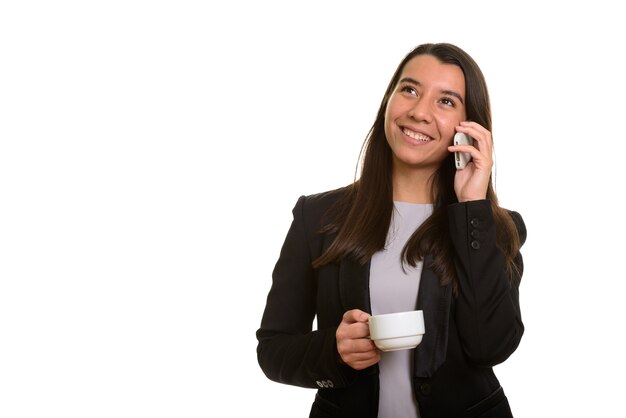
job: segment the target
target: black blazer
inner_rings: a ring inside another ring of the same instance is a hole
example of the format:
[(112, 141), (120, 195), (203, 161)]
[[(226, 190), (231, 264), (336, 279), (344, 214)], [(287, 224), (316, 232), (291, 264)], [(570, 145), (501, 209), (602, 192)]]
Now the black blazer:
[[(426, 332), (421, 343), (414, 351), (414, 391), (422, 418), (441, 418), (468, 417), (495, 418), (512, 416), (506, 397), (491, 367), (502, 362), (517, 348), (524, 330), (520, 313), (518, 292), (519, 278), (511, 280), (505, 272), (503, 256), (496, 246), (496, 231), (489, 202), (485, 200), (451, 205), (448, 209), (450, 232), (456, 255), (456, 269), (460, 284), (458, 297), (453, 296), (450, 287), (442, 287), (425, 259), (416, 308), (424, 311)], [(273, 273), (273, 281), (257, 338), (258, 342), (257, 352), (259, 364), (267, 377), (277, 382), (318, 389), (309, 417), (377, 417), (379, 383), (377, 365), (358, 371), (339, 363), (335, 333), (345, 311), (357, 308), (370, 313), (369, 284), (369, 263), (362, 265), (348, 261), (313, 269), (310, 264), (322, 254), (335, 237), (318, 233), (326, 211), (340, 196), (344, 189), (300, 198), (292, 211), (294, 218)], [(523, 242), (526, 236), (525, 226), (519, 213), (511, 212)], [(317, 316), (317, 330), (312, 330), (312, 322)], [(522, 259), (520, 254), (518, 261), (521, 278)]]

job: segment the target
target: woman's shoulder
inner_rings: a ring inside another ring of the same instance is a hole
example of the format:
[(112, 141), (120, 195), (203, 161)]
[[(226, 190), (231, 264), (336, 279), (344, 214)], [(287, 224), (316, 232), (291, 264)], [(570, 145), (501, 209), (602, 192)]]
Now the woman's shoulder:
[(298, 201), (294, 209), (294, 215), (303, 217), (307, 222), (311, 222), (319, 226), (323, 222), (322, 220), (325, 216), (332, 212), (332, 208), (336, 207), (337, 204), (344, 201), (349, 197), (353, 189), (353, 185), (349, 185), (343, 187), (318, 193), (301, 196)]
[(332, 205), (336, 202), (346, 197), (350, 194), (353, 189), (353, 185), (350, 185), (331, 190), (313, 194), (302, 196), (301, 199), (303, 199), (308, 207), (326, 207)]

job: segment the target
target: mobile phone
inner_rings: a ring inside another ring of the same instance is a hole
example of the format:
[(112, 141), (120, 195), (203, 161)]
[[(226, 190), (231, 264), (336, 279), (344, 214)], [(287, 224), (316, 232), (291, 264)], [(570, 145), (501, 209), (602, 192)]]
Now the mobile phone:
[[(455, 166), (457, 170), (463, 169), (471, 159), (471, 154), (464, 152), (455, 152), (454, 154)], [(453, 143), (456, 145), (473, 145), (473, 139), (468, 135), (460, 132), (455, 134)]]

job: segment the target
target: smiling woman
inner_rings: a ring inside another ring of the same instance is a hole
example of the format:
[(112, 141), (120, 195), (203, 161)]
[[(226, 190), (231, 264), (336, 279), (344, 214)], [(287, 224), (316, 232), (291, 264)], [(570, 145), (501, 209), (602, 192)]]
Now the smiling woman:
[[(393, 166), (395, 173), (394, 182), (412, 181), (423, 182), (429, 179), (449, 154), (448, 147), (457, 127), (466, 117), (464, 102), (465, 90), (465, 80), (461, 68), (455, 65), (442, 63), (432, 55), (418, 55), (407, 63), (402, 72), (401, 79), (391, 96), (385, 112), (385, 134), (392, 153)], [(405, 188), (398, 184), (394, 189), (394, 200), (419, 200), (414, 203), (427, 203), (430, 199), (430, 193), (423, 196), (415, 196), (415, 190), (421, 189), (412, 187), (409, 183)], [(406, 196), (399, 196), (405, 191), (409, 191)]]
[[(491, 367), (506, 360), (518, 346), (524, 329), (521, 319), (518, 290), (523, 267), (519, 250), (527, 234), (521, 215), (500, 208), (491, 181), (492, 158), (491, 115), (485, 80), (478, 66), (468, 54), (451, 44), (427, 44), (417, 47), (401, 61), (385, 93), (375, 121), (365, 142), (361, 178), (344, 188), (300, 198), (293, 211), (294, 218), (273, 273), (273, 281), (258, 334), (258, 362), (269, 379), (288, 384), (318, 389), (310, 417), (433, 417), (437, 416), (512, 417), (509, 403)], [(382, 353), (369, 337), (369, 315), (423, 310), (425, 333), (417, 348)], [(456, 171), (453, 152), (468, 152), (472, 158), (465, 168)], [(457, 131), (473, 137), (473, 145), (451, 145)], [(317, 319), (318, 330), (312, 330), (313, 319)]]

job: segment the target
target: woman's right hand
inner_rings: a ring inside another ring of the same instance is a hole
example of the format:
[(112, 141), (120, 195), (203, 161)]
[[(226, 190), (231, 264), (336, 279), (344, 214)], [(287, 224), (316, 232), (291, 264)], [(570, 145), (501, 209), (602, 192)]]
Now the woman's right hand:
[(365, 312), (358, 309), (354, 309), (344, 313), (342, 321), (336, 331), (337, 349), (341, 359), (344, 363), (356, 370), (361, 370), (380, 362), (380, 354), (373, 341), (369, 339), (369, 330), (368, 319), (370, 315)]

